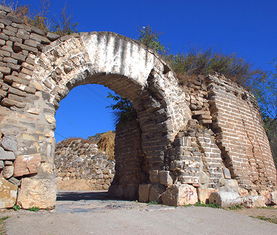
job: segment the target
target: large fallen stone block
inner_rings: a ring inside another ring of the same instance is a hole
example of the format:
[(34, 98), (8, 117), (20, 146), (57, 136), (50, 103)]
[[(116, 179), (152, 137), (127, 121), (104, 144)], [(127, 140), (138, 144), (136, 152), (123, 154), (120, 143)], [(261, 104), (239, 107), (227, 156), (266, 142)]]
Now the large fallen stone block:
[(186, 184), (181, 184), (177, 185), (173, 185), (167, 188), (167, 189), (161, 196), (163, 204), (173, 206), (180, 206), (184, 205), (195, 204), (198, 200), (198, 198), (196, 188), (193, 187), (193, 186)]
[(0, 175), (0, 208), (11, 208), (15, 205), (17, 196), (17, 186), (11, 183), (2, 177)]
[(262, 196), (247, 196), (242, 198), (243, 202), (242, 205), (248, 208), (261, 207), (266, 207), (265, 200), (266, 199)]
[(242, 203), (242, 199), (238, 193), (236, 192), (222, 191), (218, 191), (220, 192), (215, 192), (211, 193), (210, 197), (209, 198), (209, 203), (212, 203), (220, 206), (225, 208), (228, 207), (239, 205), (243, 204)]
[(55, 206), (56, 196), (56, 185), (55, 180), (51, 179), (45, 179), (27, 178), (23, 178), (21, 184), (21, 189), (20, 187), (17, 203), (18, 204), (24, 209), (28, 209), (33, 207), (37, 207), (43, 209), (51, 209)]

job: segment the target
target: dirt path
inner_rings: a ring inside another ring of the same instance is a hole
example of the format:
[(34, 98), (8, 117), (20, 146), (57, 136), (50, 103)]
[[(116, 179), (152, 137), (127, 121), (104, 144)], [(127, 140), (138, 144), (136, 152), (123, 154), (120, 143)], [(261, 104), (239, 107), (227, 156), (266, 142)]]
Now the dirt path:
[(60, 195), (56, 209), (50, 212), (46, 211), (32, 212), (28, 211), (10, 212), (2, 213), (11, 217), (6, 221), (7, 235), (59, 235), (114, 234), (175, 234), (241, 234), (249, 234), (253, 235), (258, 234), (277, 234), (277, 225), (266, 222), (243, 215), (235, 212), (219, 209), (196, 207), (179, 207), (179, 208), (157, 205), (151, 205), (137, 202), (123, 201), (107, 200), (105, 193), (95, 194), (83, 193), (83, 195), (73, 193)]

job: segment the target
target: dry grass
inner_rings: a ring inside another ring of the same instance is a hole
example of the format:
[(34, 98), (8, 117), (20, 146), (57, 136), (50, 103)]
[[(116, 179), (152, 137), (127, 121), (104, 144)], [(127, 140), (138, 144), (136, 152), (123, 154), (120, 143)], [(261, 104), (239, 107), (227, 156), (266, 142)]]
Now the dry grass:
[(109, 160), (114, 160), (114, 156), (115, 138), (115, 133), (111, 131), (108, 132), (100, 134), (99, 141), (97, 143), (99, 150), (104, 152), (109, 156)]

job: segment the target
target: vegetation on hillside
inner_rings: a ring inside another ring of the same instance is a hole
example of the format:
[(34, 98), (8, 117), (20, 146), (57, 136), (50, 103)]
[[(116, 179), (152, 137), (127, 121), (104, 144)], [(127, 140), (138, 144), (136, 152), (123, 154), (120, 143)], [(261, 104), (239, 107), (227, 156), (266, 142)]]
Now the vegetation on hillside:
[(68, 14), (66, 5), (62, 8), (59, 17), (54, 17), (50, 15), (50, 10), (51, 0), (40, 0), (40, 9), (36, 12), (32, 12), (29, 5), (18, 5), (18, 1), (12, 0), (0, 0), (0, 4), (10, 7), (13, 11), (12, 13), (16, 16), (22, 19), (26, 24), (34, 26), (42, 30), (49, 31), (53, 32), (61, 36), (62, 36), (77, 32), (77, 27), (78, 23), (72, 23), (72, 16)]

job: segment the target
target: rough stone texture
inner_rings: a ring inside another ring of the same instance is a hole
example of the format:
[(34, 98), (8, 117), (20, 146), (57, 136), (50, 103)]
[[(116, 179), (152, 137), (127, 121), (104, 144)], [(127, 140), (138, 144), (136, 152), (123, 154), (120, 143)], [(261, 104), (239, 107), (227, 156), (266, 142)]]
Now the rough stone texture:
[(17, 196), (17, 186), (7, 181), (7, 180), (0, 176), (0, 208), (11, 208), (15, 205)]
[(53, 208), (54, 205), (56, 200), (56, 187), (55, 180), (47, 179), (27, 178), (23, 178), (21, 183), (21, 187), (19, 191), (18, 199), (17, 200), (17, 204), (21, 206), (21, 208), (26, 209), (34, 207), (45, 209), (49, 209)]
[(142, 202), (149, 202), (149, 195), (151, 184), (140, 184), (139, 187), (139, 201)]
[[(131, 199), (128, 194), (126, 189), (128, 185), (133, 184), (133, 187), (135, 187), (137, 192), (135, 198), (131, 197), (134, 199), (138, 199), (138, 189), (140, 184), (147, 182), (149, 166), (146, 161), (145, 156), (142, 150), (141, 141), (141, 131), (139, 127), (139, 123), (135, 120), (123, 123), (119, 123), (116, 128), (115, 145), (115, 175), (112, 184), (113, 188), (109, 190), (110, 194), (115, 194), (119, 197), (126, 199)], [(115, 192), (117, 187), (118, 187), (118, 193)], [(124, 190), (121, 189), (124, 188)]]
[[(15, 161), (13, 178), (22, 179), (20, 195), (25, 195), (29, 192), (29, 198), (21, 196), (21, 203), (31, 206), (33, 200), (43, 201), (51, 208), (54, 204), (55, 190), (45, 190), (22, 182), (29, 180), (43, 179), (50, 184), (54, 180), (55, 128), (55, 113), (61, 99), (66, 96), (71, 89), (81, 84), (100, 84), (108, 87), (131, 101), (137, 112), (137, 119), (132, 122), (118, 125), (115, 143), (115, 175), (110, 191), (122, 198), (138, 198), (139, 184), (152, 184), (153, 190), (160, 181), (160, 171), (170, 171), (173, 183), (187, 185), (201, 190), (219, 189), (222, 179), (237, 180), (240, 192), (244, 189), (251, 195), (267, 195), (266, 191), (271, 192), (276, 190), (276, 172), (267, 137), (262, 124), (257, 104), (252, 94), (219, 74), (204, 76), (177, 77), (165, 61), (151, 50), (138, 42), (114, 33), (106, 32), (97, 32), (74, 34), (61, 37), (24, 24), (23, 20), (13, 17), (12, 11), (2, 7), (0, 18), (0, 142), (0, 161), (6, 160)], [(33, 189), (43, 191), (32, 194)], [(165, 189), (171, 186), (159, 185)], [(44, 201), (49, 198), (49, 204)], [(27, 159), (33, 159), (30, 163)]]
[(243, 197), (243, 201), (242, 205), (245, 207), (249, 208), (260, 207), (266, 207), (265, 200), (263, 196), (245, 196), (247, 197)]
[(211, 193), (210, 197), (209, 198), (209, 202), (220, 206), (226, 208), (226, 207), (230, 207), (238, 205), (241, 205), (243, 202), (242, 198), (240, 196), (237, 192), (233, 192), (219, 191), (220, 192), (215, 192)]
[(165, 187), (163, 185), (157, 184), (152, 184), (151, 188), (150, 186), (149, 197), (149, 201), (152, 202), (156, 202), (160, 203), (161, 201), (161, 197), (165, 190)]
[(159, 180), (160, 184), (167, 186), (169, 186), (173, 184), (173, 180), (170, 174), (170, 171), (160, 171), (159, 174)]
[(83, 191), (90, 190), (107, 190), (110, 185), (114, 175), (114, 160), (109, 160), (110, 156), (105, 153), (106, 152), (99, 151), (98, 146), (92, 140), (88, 140), (75, 138), (76, 139), (67, 139), (58, 143), (56, 147), (55, 156), (55, 167), (56, 165), (58, 179), (57, 180), (57, 186), (59, 190), (79, 190)]
[(275, 192), (271, 192), (272, 204), (273, 204), (277, 205), (277, 191), (273, 191)]
[(161, 196), (163, 204), (173, 206), (178, 206), (194, 204), (197, 202), (198, 202), (198, 198), (196, 188), (190, 185), (186, 184), (181, 184), (179, 185), (173, 185), (167, 188), (167, 190)]
[(41, 156), (37, 154), (35, 156), (35, 154), (33, 155), (23, 155), (17, 156), (16, 160), (15, 161), (14, 176), (17, 177), (25, 175), (29, 175), (36, 174), (38, 171), (38, 167), (40, 166), (41, 162)]

